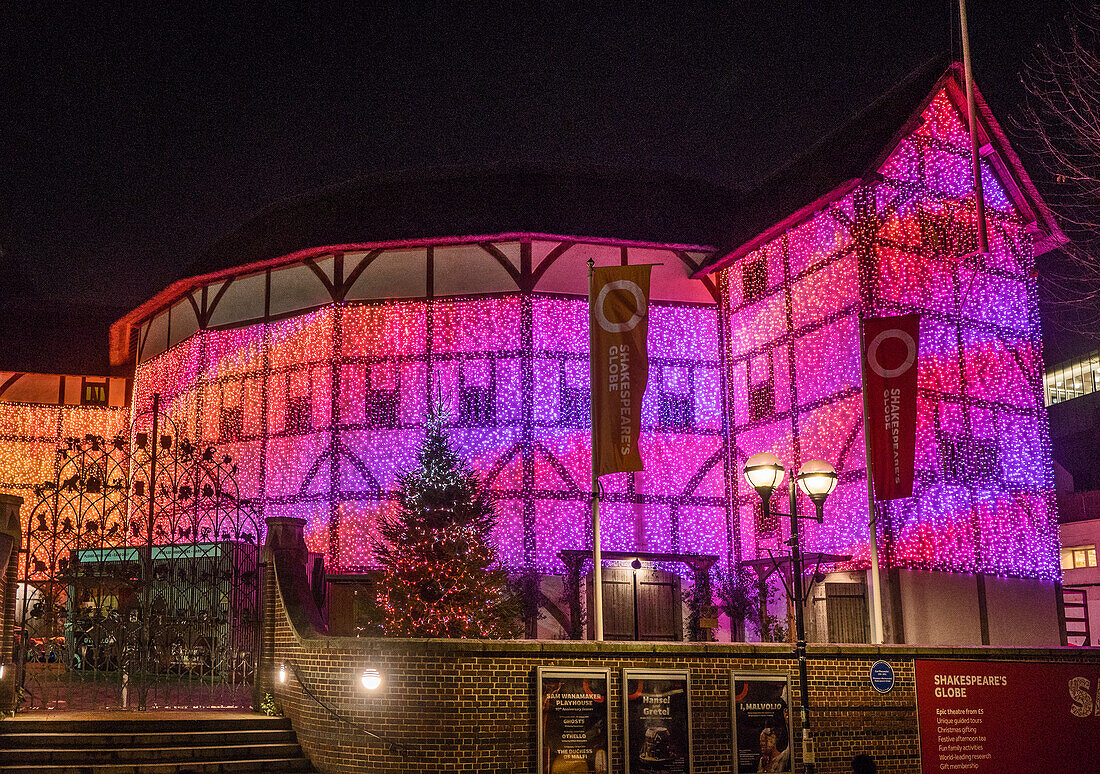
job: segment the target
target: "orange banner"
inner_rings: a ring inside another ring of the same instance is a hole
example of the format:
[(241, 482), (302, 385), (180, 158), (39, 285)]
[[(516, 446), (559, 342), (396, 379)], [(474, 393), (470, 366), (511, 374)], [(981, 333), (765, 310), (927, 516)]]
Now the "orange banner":
[(640, 431), (642, 399), (647, 385), (648, 373), (647, 341), (650, 265), (595, 267), (590, 283), (591, 380), (593, 401), (593, 452), (597, 458), (597, 476), (619, 472), (641, 471), (643, 466), (638, 444)]

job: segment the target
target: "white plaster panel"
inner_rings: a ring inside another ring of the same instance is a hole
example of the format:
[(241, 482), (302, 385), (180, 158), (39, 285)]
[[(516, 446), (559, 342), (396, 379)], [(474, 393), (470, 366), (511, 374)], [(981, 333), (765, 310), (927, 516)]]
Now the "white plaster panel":
[(463, 245), (452, 247), (436, 247), (434, 253), (434, 295), (438, 297), (516, 291), (517, 285), (504, 267), (491, 255), (478, 245)]
[(287, 268), (271, 271), (270, 314), (276, 315), (301, 309), (307, 309), (326, 304), (332, 301), (331, 295), (317, 275), (306, 264), (299, 264)]
[(558, 247), (560, 243), (556, 241), (532, 241), (532, 267), (537, 268), (551, 251)]
[(109, 381), (109, 404), (113, 407), (123, 407), (128, 405), (128, 397), (127, 393), (128, 379), (121, 377), (112, 377)]
[(546, 270), (535, 289), (540, 292), (557, 293), (586, 296), (588, 292), (588, 270), (587, 261), (591, 257), (597, 266), (617, 265), (621, 263), (621, 249), (615, 246), (584, 244), (576, 244), (564, 252)]
[[(0, 398), (3, 402), (36, 403), (57, 404), (59, 395), (59, 386), (61, 377), (57, 375), (41, 374), (25, 374), (13, 383)], [(5, 381), (12, 376), (14, 372), (0, 372), (0, 382)]]
[(171, 318), (169, 346), (173, 346), (189, 337), (198, 331), (199, 325), (192, 305), (186, 299), (171, 307)]
[(664, 301), (717, 304), (702, 281), (690, 278), (691, 269), (672, 251), (644, 248), (628, 248), (628, 260), (630, 264), (654, 264), (651, 270), (651, 300)]
[(906, 644), (932, 646), (973, 646), (982, 644), (976, 577), (968, 574), (903, 569), (898, 571), (904, 632)]
[(519, 242), (503, 242), (501, 243), (494, 243), (494, 247), (507, 257), (511, 264), (518, 270), (521, 268), (521, 250)]
[(80, 405), (82, 396), (81, 394), (82, 378), (78, 376), (64, 376), (60, 378), (65, 379), (65, 386), (64, 403), (68, 405)]
[[(333, 280), (335, 268), (335, 260), (334, 256), (330, 255), (315, 260), (314, 262), (330, 282)], [(360, 253), (345, 254), (344, 261), (344, 275), (346, 276), (350, 262), (353, 266), (365, 253)]]
[[(227, 325), (263, 317), (265, 308), (266, 275), (261, 273), (236, 279), (228, 287), (211, 315), (210, 322), (211, 327)], [(208, 298), (212, 302), (213, 298), (212, 291), (208, 291)]]
[(386, 251), (377, 256), (358, 278), (345, 297), (349, 300), (381, 299), (388, 298), (423, 298), (426, 294), (426, 248)]
[[(144, 337), (144, 344), (139, 343), (142, 361), (158, 355), (167, 349), (168, 321), (168, 311), (159, 314), (148, 323), (148, 335)], [(141, 333), (145, 335), (145, 329)]]
[(1060, 645), (1060, 634), (1057, 610), (1057, 599), (1053, 582), (1034, 579), (986, 576), (985, 581), (990, 646), (1053, 647)]

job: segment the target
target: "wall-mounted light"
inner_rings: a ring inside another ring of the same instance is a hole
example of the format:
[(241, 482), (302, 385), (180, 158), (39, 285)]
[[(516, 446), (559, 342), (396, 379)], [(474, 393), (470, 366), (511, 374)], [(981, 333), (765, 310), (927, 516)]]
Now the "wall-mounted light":
[(284, 684), (287, 682), (288, 674), (287, 668), (285, 664), (280, 664), (278, 672), (278, 683)]
[(367, 668), (362, 673), (360, 677), (360, 681), (363, 687), (368, 690), (375, 690), (381, 685), (382, 677), (379, 671), (373, 668)]
[(2, 680), (4, 676), (5, 670), (5, 665), (2, 663), (0, 663), (0, 680)]

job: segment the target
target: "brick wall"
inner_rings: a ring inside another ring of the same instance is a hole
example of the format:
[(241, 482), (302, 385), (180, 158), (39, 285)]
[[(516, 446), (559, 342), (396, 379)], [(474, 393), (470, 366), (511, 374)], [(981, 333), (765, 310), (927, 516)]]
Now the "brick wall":
[[(303, 596), (277, 582), (277, 573), (287, 582), (291, 572), (267, 572), (265, 585), (266, 639), (259, 692), (270, 692), (292, 721), (301, 742), (317, 768), (324, 773), (393, 772), (535, 772), (536, 766), (535, 669), (541, 665), (607, 668), (611, 669), (612, 771), (623, 771), (622, 668), (687, 668), (691, 674), (695, 772), (729, 772), (732, 746), (729, 681), (731, 670), (772, 671), (791, 675), (792, 707), (798, 706), (797, 662), (787, 645), (708, 643), (599, 643), (580, 641), (514, 641), (333, 638), (301, 624), (304, 618), (290, 610)], [(918, 648), (906, 646), (810, 647), (810, 705), (820, 773), (847, 773), (853, 756), (863, 751), (876, 757), (880, 771), (917, 774), (920, 770), (914, 680), (914, 658), (1100, 662), (1100, 652), (1076, 649)], [(880, 695), (869, 685), (869, 667), (880, 658), (893, 664), (897, 681), (892, 693)], [(369, 666), (383, 673), (382, 688), (370, 693), (360, 686), (358, 676)], [(275, 680), (279, 664), (287, 664), (290, 677), (284, 685)], [(795, 711), (795, 740), (801, 734)], [(321, 702), (343, 719), (335, 719)]]

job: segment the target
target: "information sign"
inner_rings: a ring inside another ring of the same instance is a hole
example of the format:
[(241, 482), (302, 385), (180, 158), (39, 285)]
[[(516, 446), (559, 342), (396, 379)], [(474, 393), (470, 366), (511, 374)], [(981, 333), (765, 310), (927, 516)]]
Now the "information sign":
[(1100, 695), (1100, 664), (916, 660), (915, 670), (922, 768), (923, 774), (1002, 774), (1006, 772), (1079, 772), (1090, 770), (1100, 758)]

